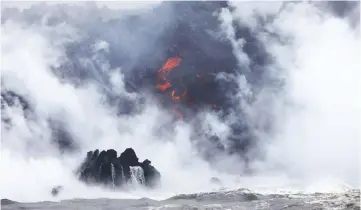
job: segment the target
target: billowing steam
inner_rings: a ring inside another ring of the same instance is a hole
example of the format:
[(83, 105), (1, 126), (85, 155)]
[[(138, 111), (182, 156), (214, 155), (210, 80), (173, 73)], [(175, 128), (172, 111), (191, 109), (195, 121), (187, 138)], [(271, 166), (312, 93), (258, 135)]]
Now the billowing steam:
[[(218, 189), (210, 181), (212, 177), (218, 177), (226, 188), (247, 187), (254, 190), (267, 189), (273, 191), (286, 189), (307, 190), (334, 190), (346, 184), (354, 187), (359, 185), (358, 142), (360, 138), (360, 100), (357, 87), (360, 82), (359, 43), (359, 4), (300, 3), (198, 2), (160, 2), (139, 8), (124, 9), (125, 4), (36, 4), (32, 5), (4, 4), (2, 8), (1, 59), (2, 142), (1, 147), (1, 196), (22, 201), (51, 200), (50, 188), (62, 184), (66, 193), (58, 195), (60, 199), (78, 197), (165, 197), (174, 194)], [(110, 192), (101, 188), (88, 187), (76, 180), (73, 173), (88, 150), (113, 148), (120, 151), (133, 146), (140, 159), (149, 158), (162, 175), (162, 187), (151, 191), (140, 189), (130, 192)]]

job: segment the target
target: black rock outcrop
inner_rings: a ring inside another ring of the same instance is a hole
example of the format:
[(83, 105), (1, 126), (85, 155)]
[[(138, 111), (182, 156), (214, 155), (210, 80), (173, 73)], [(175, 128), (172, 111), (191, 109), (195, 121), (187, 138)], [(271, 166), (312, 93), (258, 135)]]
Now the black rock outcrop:
[(54, 188), (53, 186), (51, 193), (53, 197), (57, 196), (63, 188), (62, 186), (55, 186)]
[(147, 159), (140, 163), (135, 152), (132, 148), (127, 148), (118, 158), (117, 153), (114, 149), (104, 150), (100, 152), (98, 149), (88, 152), (84, 161), (77, 172), (80, 180), (90, 184), (100, 184), (115, 187), (125, 187), (127, 184), (136, 182), (137, 183), (149, 187), (155, 187), (160, 181), (161, 176), (157, 169), (151, 165), (151, 161)]

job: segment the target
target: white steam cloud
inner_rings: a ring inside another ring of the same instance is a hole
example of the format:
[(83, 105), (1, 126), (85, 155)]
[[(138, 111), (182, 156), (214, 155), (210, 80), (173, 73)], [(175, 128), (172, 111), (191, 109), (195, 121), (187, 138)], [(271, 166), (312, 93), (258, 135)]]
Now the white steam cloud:
[[(361, 109), (359, 89), (360, 79), (360, 34), (350, 23), (348, 18), (339, 18), (323, 8), (310, 3), (243, 3), (234, 3), (236, 8), (233, 14), (233, 19), (244, 24), (248, 24), (266, 45), (269, 52), (274, 56), (275, 65), (269, 67), (271, 72), (276, 73), (277, 68), (282, 74), (278, 75), (286, 80), (286, 86), (283, 97), (264, 99), (264, 95), (259, 96), (258, 101), (264, 101), (251, 108), (252, 112), (258, 113), (260, 109), (267, 109), (273, 116), (273, 123), (277, 128), (273, 135), (262, 136), (267, 143), (262, 147), (265, 153), (265, 160), (260, 165), (256, 164), (262, 175), (269, 174), (291, 180), (292, 183), (304, 190), (335, 190), (347, 186), (356, 187), (360, 185), (359, 171), (360, 167), (359, 157), (360, 125), (360, 113)], [(271, 17), (264, 22), (262, 18)], [(272, 91), (265, 96), (272, 95)], [(275, 40), (274, 34), (278, 35)]]
[[(159, 192), (155, 191), (149, 195), (166, 197), (178, 193), (200, 191), (206, 189), (210, 190), (214, 187), (208, 183), (211, 177), (220, 175), (210, 169), (207, 163), (199, 157), (190, 141), (191, 128), (187, 125), (181, 123), (172, 131), (160, 136), (156, 134), (156, 130), (170, 122), (171, 118), (169, 114), (161, 110), (152, 100), (148, 98), (147, 106), (137, 115), (130, 117), (116, 116), (116, 112), (105, 103), (100, 90), (97, 84), (89, 83), (81, 87), (61, 82), (53, 73), (51, 67), (58, 66), (66, 59), (62, 45), (66, 43), (63, 36), (63, 31), (43, 25), (37, 26), (24, 26), (20, 23), (10, 21), (2, 25), (2, 58), (3, 62), (1, 75), (4, 89), (14, 91), (24, 96), (28, 99), (36, 114), (35, 119), (27, 120), (21, 108), (17, 107), (5, 107), (5, 115), (12, 119), (12, 129), (6, 130), (6, 124), (2, 123), (1, 173), (1, 193), (4, 197), (20, 201), (52, 200), (50, 192), (51, 188), (57, 185), (63, 185), (66, 191), (55, 199), (61, 199), (77, 197), (132, 197), (133, 194), (113, 193), (97, 188), (86, 187), (75, 178), (72, 173), (82, 160), (87, 151), (97, 149), (106, 149), (113, 148), (121, 153), (127, 147), (133, 147), (141, 160), (148, 158), (152, 163), (162, 174), (162, 186)], [(52, 145), (51, 132), (48, 122), (49, 118), (62, 122), (73, 137), (75, 142), (81, 149), (80, 153), (75, 156), (63, 156), (58, 153), (56, 147)], [(124, 95), (131, 98), (138, 97), (128, 93), (124, 90), (123, 75), (116, 71), (112, 71), (111, 82), (112, 87), (118, 95)], [(100, 41), (93, 46), (94, 54), (91, 58), (101, 65), (101, 69), (108, 66), (107, 62), (101, 59), (101, 51), (107, 51), (107, 43)], [(61, 24), (70, 31), (69, 36), (79, 37), (78, 31), (70, 26)], [(150, 196), (145, 192), (132, 192), (138, 196)], [(92, 65), (92, 60), (84, 60), (84, 65)]]
[[(235, 11), (222, 11), (220, 19), (224, 19), (224, 28), (229, 39), (234, 39), (233, 46), (240, 63), (248, 67), (249, 59), (242, 50), (242, 41), (236, 40), (230, 21), (238, 21), (251, 27), (256, 37), (264, 41), (275, 62), (266, 69), (285, 80), (286, 87), (281, 98), (270, 89), (264, 90), (255, 103), (247, 107), (250, 121), (261, 140), (260, 150), (264, 151), (263, 159), (253, 163), (254, 175), (242, 178), (216, 172), (209, 164), (199, 157), (191, 141), (192, 126), (179, 121), (175, 128), (159, 135), (156, 131), (171, 121), (170, 115), (149, 98), (146, 107), (139, 113), (130, 117), (116, 116), (116, 111), (105, 103), (99, 83), (90, 82), (80, 87), (62, 82), (53, 74), (52, 67), (61, 65), (66, 59), (63, 44), (83, 36), (78, 30), (65, 23), (55, 26), (26, 26), (19, 21), (9, 21), (2, 24), (1, 39), (1, 74), (2, 88), (15, 91), (28, 99), (37, 115), (28, 120), (20, 107), (5, 107), (3, 114), (12, 119), (12, 129), (6, 129), (6, 125), (2, 123), (0, 195), (19, 201), (51, 200), (50, 189), (57, 185), (63, 185), (65, 193), (61, 193), (56, 199), (80, 197), (92, 198), (99, 197), (143, 197), (164, 198), (174, 194), (210, 190), (216, 188), (208, 181), (215, 176), (220, 177), (226, 187), (247, 187), (256, 191), (263, 187), (275, 191), (282, 189), (313, 190), (335, 190), (334, 186), (327, 185), (317, 186), (313, 183), (322, 183), (327, 176), (332, 179), (331, 184), (345, 183), (354, 187), (360, 184), (359, 175), (360, 105), (359, 87), (360, 82), (360, 35), (349, 23), (348, 19), (338, 18), (321, 8), (308, 3), (234, 3)], [(133, 147), (141, 161), (148, 158), (162, 174), (162, 187), (154, 191), (139, 190), (127, 193), (111, 192), (95, 187), (88, 187), (76, 180), (72, 173), (88, 150), (113, 148), (121, 153), (126, 147)], [(125, 92), (123, 79), (120, 69), (109, 69), (109, 62), (103, 59), (101, 53), (107, 52), (109, 43), (99, 40), (93, 46), (93, 60), (85, 60), (90, 63), (98, 62), (100, 69), (111, 71), (110, 88), (119, 95), (132, 99), (139, 96)], [(57, 152), (50, 137), (49, 118), (62, 122), (81, 150), (79, 154), (63, 156)], [(220, 122), (216, 116), (206, 112), (204, 127), (210, 128), (223, 139), (228, 135), (228, 122)], [(234, 157), (220, 157), (218, 165), (227, 171), (236, 171), (240, 164)], [(239, 83), (242, 90), (236, 97), (245, 108), (243, 98), (251, 94), (246, 77), (240, 76)], [(258, 131), (259, 125), (267, 122), (266, 115), (271, 117), (276, 129), (271, 134)], [(269, 16), (271, 20), (260, 27), (260, 20)]]

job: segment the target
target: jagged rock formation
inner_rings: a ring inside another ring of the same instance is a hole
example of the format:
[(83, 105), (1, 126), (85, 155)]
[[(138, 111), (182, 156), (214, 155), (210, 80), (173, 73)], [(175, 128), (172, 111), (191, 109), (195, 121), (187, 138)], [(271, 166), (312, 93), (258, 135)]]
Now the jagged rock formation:
[(117, 153), (114, 149), (104, 150), (100, 152), (98, 149), (88, 152), (87, 156), (77, 172), (80, 180), (90, 184), (101, 184), (114, 187), (124, 187), (130, 183), (137, 183), (149, 187), (155, 187), (160, 181), (161, 174), (152, 166), (150, 161), (147, 159), (142, 162), (139, 162), (135, 152), (132, 148), (128, 148), (117, 158)]

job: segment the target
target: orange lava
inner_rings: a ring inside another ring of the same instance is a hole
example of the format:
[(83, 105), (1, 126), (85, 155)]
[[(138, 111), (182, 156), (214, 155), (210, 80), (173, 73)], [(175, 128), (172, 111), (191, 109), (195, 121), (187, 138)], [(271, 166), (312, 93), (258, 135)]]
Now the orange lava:
[(167, 90), (167, 89), (171, 87), (171, 82), (168, 81), (164, 84), (157, 84), (156, 87), (157, 88), (163, 91), (163, 92)]
[[(180, 63), (183, 59), (179, 57), (172, 57), (168, 59), (167, 60), (159, 70), (158, 68), (157, 74), (158, 82), (157, 80), (156, 88), (162, 91), (163, 92), (167, 92), (167, 94), (171, 99), (174, 104), (173, 109), (175, 114), (179, 119), (183, 119), (183, 115), (180, 110), (179, 103), (180, 102), (182, 101), (189, 104), (193, 104), (193, 100), (192, 102), (188, 97), (187, 99), (187, 89), (183, 90), (180, 95), (176, 92), (181, 93), (172, 88), (172, 83), (169, 79), (168, 76), (169, 74), (172, 70), (180, 65)], [(212, 108), (214, 109), (217, 107), (216, 104), (211, 104)], [(200, 74), (196, 74), (197, 79), (202, 77)]]

